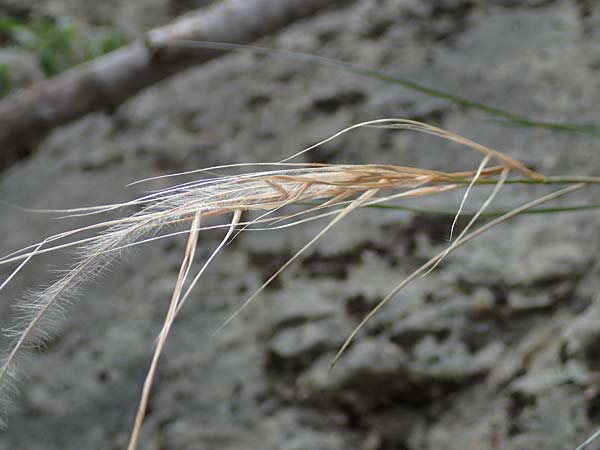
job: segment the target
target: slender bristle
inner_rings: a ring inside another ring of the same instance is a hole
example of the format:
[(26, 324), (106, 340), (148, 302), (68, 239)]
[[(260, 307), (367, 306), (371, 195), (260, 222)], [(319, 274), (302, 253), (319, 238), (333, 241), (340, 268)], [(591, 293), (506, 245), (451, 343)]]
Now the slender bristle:
[[(517, 161), (503, 154), (437, 128), (411, 121), (395, 119), (385, 119), (352, 126), (317, 145), (360, 126), (368, 126), (409, 129), (439, 136), (468, 146), (484, 155), (484, 161), (478, 169), (451, 173), (437, 170), (389, 165), (364, 164), (359, 165), (303, 164), (281, 162), (264, 167), (257, 163), (258, 171), (234, 175), (221, 176), (189, 182), (152, 193), (126, 203), (63, 211), (74, 216), (97, 214), (134, 206), (140, 210), (129, 217), (104, 222), (52, 236), (39, 243), (0, 258), (0, 265), (20, 261), (19, 265), (9, 278), (13, 277), (32, 256), (69, 247), (76, 247), (77, 263), (52, 285), (24, 297), (15, 306), (17, 321), (4, 333), (13, 340), (0, 363), (0, 403), (5, 408), (19, 376), (20, 359), (25, 349), (41, 345), (51, 336), (63, 319), (71, 302), (79, 296), (86, 284), (93, 281), (104, 271), (129, 247), (182, 233), (189, 234), (188, 247), (174, 296), (146, 383), (130, 448), (134, 449), (157, 359), (171, 324), (207, 265), (230, 239), (243, 230), (272, 225), (272, 229), (286, 227), (328, 216), (334, 217), (319, 233), (272, 276), (244, 305), (248, 304), (266, 285), (305, 250), (345, 216), (360, 207), (402, 198), (434, 195), (463, 187), (471, 188), (477, 181), (500, 180), (500, 187), (510, 169), (532, 177), (537, 176)], [(211, 227), (200, 228), (200, 218), (223, 215), (232, 214), (234, 219), (222, 226), (228, 229), (227, 234), (185, 291), (184, 286), (190, 267), (198, 232)], [(258, 212), (258, 218), (243, 223), (240, 218), (244, 211)], [(184, 232), (165, 233), (171, 226), (191, 224)], [(78, 233), (102, 230), (97, 236), (74, 239)], [(495, 159), (500, 166), (484, 168), (490, 159)], [(246, 169), (250, 165), (233, 165), (218, 168)], [(295, 205), (300, 211), (286, 212), (283, 208)], [(315, 145), (293, 156), (312, 149)], [(1, 290), (8, 280), (0, 285)]]

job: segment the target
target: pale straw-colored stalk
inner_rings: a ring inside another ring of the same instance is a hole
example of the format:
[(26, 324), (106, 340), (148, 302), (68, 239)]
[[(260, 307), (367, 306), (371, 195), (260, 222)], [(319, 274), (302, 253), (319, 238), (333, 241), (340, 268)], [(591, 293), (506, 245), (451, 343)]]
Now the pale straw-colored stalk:
[[(74, 247), (77, 253), (77, 262), (63, 277), (47, 288), (28, 296), (16, 303), (17, 323), (5, 331), (12, 339), (12, 343), (5, 353), (0, 365), (0, 402), (5, 403), (11, 388), (18, 378), (18, 360), (25, 348), (42, 344), (50, 335), (56, 323), (87, 282), (95, 278), (129, 247), (181, 234), (188, 234), (186, 250), (174, 290), (145, 381), (128, 449), (136, 449), (159, 357), (174, 320), (208, 266), (227, 242), (245, 230), (284, 228), (327, 217), (332, 218), (314, 237), (272, 275), (223, 325), (227, 324), (288, 266), (340, 221), (357, 209), (399, 199), (435, 195), (461, 188), (467, 188), (458, 212), (463, 209), (467, 194), (479, 183), (496, 183), (493, 192), (452, 244), (397, 287), (372, 311), (346, 341), (336, 359), (342, 354), (361, 327), (404, 286), (418, 275), (430, 270), (452, 251), (493, 226), (515, 215), (518, 209), (468, 234), (477, 219), (497, 195), (511, 172), (517, 172), (529, 179), (539, 181), (545, 179), (513, 158), (457, 135), (432, 126), (409, 120), (397, 119), (381, 119), (353, 125), (320, 142), (277, 163), (228, 165), (186, 172), (185, 175), (210, 176), (151, 193), (129, 202), (61, 211), (70, 216), (94, 215), (131, 207), (141, 209), (137, 213), (121, 219), (107, 221), (48, 237), (38, 243), (0, 258), (0, 264), (20, 263), (0, 288), (4, 287), (31, 258), (43, 253)], [(448, 172), (431, 169), (379, 164), (306, 164), (289, 162), (294, 158), (342, 134), (360, 127), (405, 129), (437, 136), (466, 146), (482, 154), (483, 160), (475, 170)], [(193, 264), (199, 233), (214, 228), (227, 229), (226, 235), (186, 286)], [(586, 184), (578, 184), (523, 206), (523, 210), (581, 188)], [(208, 216), (233, 217), (221, 225), (202, 226), (200, 222)], [(231, 175), (210, 177), (214, 171), (225, 169), (243, 171), (250, 169), (254, 171)], [(240, 220), (245, 212), (259, 214), (255, 219)], [(168, 231), (174, 226), (187, 224), (188, 230)], [(93, 236), (77, 238), (80, 233), (99, 232)], [(492, 159), (497, 166), (486, 167)]]

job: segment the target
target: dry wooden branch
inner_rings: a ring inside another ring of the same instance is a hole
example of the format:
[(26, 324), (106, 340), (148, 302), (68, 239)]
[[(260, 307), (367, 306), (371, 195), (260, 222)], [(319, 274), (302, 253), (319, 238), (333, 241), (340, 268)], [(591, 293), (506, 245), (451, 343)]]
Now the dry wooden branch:
[(79, 118), (91, 112), (103, 110), (111, 111), (143, 89), (195, 64), (201, 64), (222, 54), (218, 51), (202, 51), (160, 46), (172, 40), (197, 40), (247, 43), (275, 32), (296, 21), (310, 16), (325, 8), (351, 3), (352, 0), (224, 0), (209, 8), (189, 14), (168, 25), (149, 32), (145, 39), (138, 40), (129, 45), (51, 79), (35, 84), (0, 101), (0, 168), (5, 167), (35, 150), (36, 145), (54, 128)]

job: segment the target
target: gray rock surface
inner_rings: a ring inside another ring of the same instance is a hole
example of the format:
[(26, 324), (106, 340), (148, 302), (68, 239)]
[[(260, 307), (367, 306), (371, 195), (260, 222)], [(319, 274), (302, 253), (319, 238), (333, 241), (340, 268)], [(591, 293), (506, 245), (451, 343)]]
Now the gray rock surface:
[[(212, 340), (211, 333), (253, 290), (320, 229), (322, 222), (266, 233), (243, 233), (220, 254), (177, 320), (161, 361), (142, 438), (142, 449), (357, 450), (573, 449), (600, 425), (600, 318), (599, 213), (592, 211), (562, 215), (520, 217), (501, 226), (449, 256), (436, 271), (403, 291), (367, 328), (332, 371), (326, 372), (336, 350), (364, 314), (410, 271), (446, 246), (452, 218), (402, 212), (362, 210), (352, 214), (287, 270), (257, 301)], [(399, 87), (328, 68), (244, 54), (229, 56), (155, 86), (110, 115), (94, 115), (53, 133), (37, 154), (0, 175), (0, 199), (27, 208), (69, 208), (131, 199), (144, 190), (168, 186), (169, 180), (124, 188), (135, 179), (220, 164), (277, 161), (355, 122), (382, 117), (406, 117), (437, 124), (504, 151), (546, 174), (599, 175), (600, 161), (597, 138), (497, 125), (481, 114)], [(576, 1), (480, 2), (465, 0), (358, 0), (353, 7), (324, 14), (292, 27), (264, 44), (324, 55), (383, 70), (537, 118), (573, 122), (600, 122), (600, 30)], [(0, 450), (124, 449), (149, 359), (181, 261), (184, 242), (178, 238), (140, 247), (83, 294), (70, 311), (60, 333), (32, 362), (7, 430), (0, 432)], [(438, 140), (409, 133), (364, 129), (347, 135), (305, 156), (309, 161), (391, 163), (449, 170), (477, 167), (478, 159), (470, 152)], [(86, 223), (85, 218), (58, 220), (0, 205), (0, 233), (3, 253), (28, 245), (47, 235)], [(10, 304), (27, 289), (48, 282), (70, 262), (67, 254), (37, 257), (13, 282), (0, 299), (2, 325), (10, 318)], [(547, 190), (527, 187), (507, 187), (495, 203), (498, 207), (518, 205)], [(202, 234), (198, 255), (205, 259), (223, 236), (218, 232)], [(420, 205), (457, 208), (459, 195), (425, 199)], [(96, 14), (99, 20), (115, 20), (94, 9), (108, 6), (95, 2), (92, 10), (70, 10), (83, 21)], [(567, 203), (597, 202), (597, 191), (593, 188), (563, 200)], [(56, 0), (43, 7), (60, 12), (77, 2)], [(469, 198), (469, 210), (481, 203), (488, 192), (479, 190)], [(152, 18), (140, 9), (132, 22), (144, 28)], [(161, 11), (167, 2), (151, 2), (150, 11)], [(145, 2), (123, 2), (134, 9)]]

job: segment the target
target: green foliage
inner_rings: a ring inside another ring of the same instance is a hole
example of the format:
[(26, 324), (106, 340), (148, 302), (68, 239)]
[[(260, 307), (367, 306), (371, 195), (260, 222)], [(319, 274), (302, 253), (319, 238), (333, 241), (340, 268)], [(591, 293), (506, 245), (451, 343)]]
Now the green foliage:
[(0, 98), (4, 96), (11, 90), (12, 86), (12, 81), (10, 75), (10, 68), (6, 65), (0, 63)]
[(88, 34), (81, 32), (75, 24), (68, 22), (54, 22), (47, 19), (36, 19), (27, 23), (8, 17), (0, 18), (0, 34), (9, 44), (32, 53), (36, 58), (43, 73), (48, 77), (53, 76), (81, 63), (95, 58), (126, 44), (127, 40), (123, 34), (115, 30), (98, 30)]
[[(428, 214), (451, 216), (456, 216), (456, 210), (448, 209), (439, 209), (415, 207), (391, 204), (378, 204), (374, 205), (368, 205), (367, 208), (371, 208), (395, 210), (407, 211)], [(600, 204), (590, 204), (588, 205), (572, 205), (559, 207), (543, 208), (533, 208), (522, 212), (521, 214), (551, 214), (576, 212), (600, 209)], [(505, 210), (487, 211), (481, 213), (480, 216), (485, 217), (497, 217), (508, 213), (509, 209)], [(474, 211), (463, 211), (462, 216), (473, 216), (478, 212)]]

